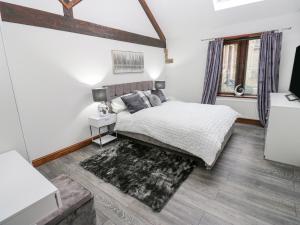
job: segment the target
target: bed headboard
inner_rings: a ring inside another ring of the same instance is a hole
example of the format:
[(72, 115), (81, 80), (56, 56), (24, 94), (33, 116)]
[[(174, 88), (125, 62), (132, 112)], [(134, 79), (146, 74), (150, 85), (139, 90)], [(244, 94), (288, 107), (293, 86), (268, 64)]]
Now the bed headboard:
[(134, 92), (136, 90), (143, 91), (152, 90), (154, 85), (153, 86), (153, 81), (142, 81), (140, 82), (126, 83), (122, 84), (110, 85), (103, 86), (103, 87), (108, 89), (108, 98), (111, 100), (120, 96)]

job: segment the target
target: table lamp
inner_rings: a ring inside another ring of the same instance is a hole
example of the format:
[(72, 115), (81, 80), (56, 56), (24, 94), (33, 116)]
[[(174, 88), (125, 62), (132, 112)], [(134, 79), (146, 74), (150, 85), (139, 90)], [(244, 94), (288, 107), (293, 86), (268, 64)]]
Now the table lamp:
[(165, 89), (165, 81), (155, 81), (155, 89), (159, 90), (160, 89)]
[(106, 104), (106, 103), (108, 99), (108, 89), (104, 88), (97, 88), (99, 89), (94, 89), (92, 90), (93, 98), (94, 102), (99, 102), (98, 108), (100, 116), (105, 116), (107, 115), (109, 111), (109, 107)]

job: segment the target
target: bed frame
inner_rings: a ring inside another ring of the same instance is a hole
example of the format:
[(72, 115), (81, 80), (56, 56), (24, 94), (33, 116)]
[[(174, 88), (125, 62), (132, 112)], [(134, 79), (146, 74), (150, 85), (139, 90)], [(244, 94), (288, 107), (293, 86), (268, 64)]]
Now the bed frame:
[(140, 82), (126, 83), (122, 84), (110, 85), (102, 86), (105, 88), (107, 88), (108, 94), (108, 99), (111, 100), (115, 98), (119, 97), (126, 94), (132, 93), (137, 90), (142, 91), (153, 90), (154, 86), (153, 81), (142, 81)]
[[(152, 81), (141, 81), (143, 82), (138, 82), (121, 84), (104, 86), (107, 89), (109, 97), (110, 100), (122, 96), (122, 95), (131, 93), (137, 90), (143, 91), (152, 90), (154, 86)], [(198, 159), (200, 158), (186, 151), (167, 144), (159, 141), (148, 136), (141, 134), (134, 133), (121, 131), (116, 131), (116, 133), (145, 143), (161, 147), (167, 150), (175, 151), (179, 153), (179, 154), (183, 154), (189, 157), (190, 157)], [(234, 123), (233, 125), (228, 132), (225, 137), (220, 150), (218, 151), (217, 156), (215, 160), (212, 165), (209, 165), (205, 164), (206, 169), (210, 170), (211, 169), (212, 169), (225, 147), (233, 133), (234, 127)], [(202, 158), (200, 160), (203, 162)]]

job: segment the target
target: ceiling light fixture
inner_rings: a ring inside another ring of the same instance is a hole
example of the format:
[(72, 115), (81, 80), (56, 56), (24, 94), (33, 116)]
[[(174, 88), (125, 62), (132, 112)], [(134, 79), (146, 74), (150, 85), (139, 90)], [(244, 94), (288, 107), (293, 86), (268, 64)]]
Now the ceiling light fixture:
[(250, 4), (263, 1), (265, 0), (213, 0), (215, 11), (217, 11), (222, 10), (239, 6)]

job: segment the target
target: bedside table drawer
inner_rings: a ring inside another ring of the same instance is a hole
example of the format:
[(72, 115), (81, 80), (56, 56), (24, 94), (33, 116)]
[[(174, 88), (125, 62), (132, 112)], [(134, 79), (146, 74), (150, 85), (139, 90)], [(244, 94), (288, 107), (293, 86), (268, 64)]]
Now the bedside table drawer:
[(117, 118), (116, 114), (110, 114), (110, 115), (105, 117), (89, 118), (89, 124), (94, 127), (101, 127), (110, 125), (115, 123)]

